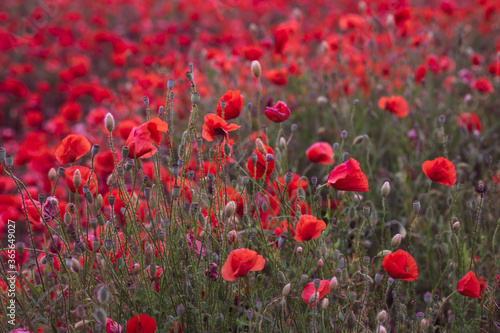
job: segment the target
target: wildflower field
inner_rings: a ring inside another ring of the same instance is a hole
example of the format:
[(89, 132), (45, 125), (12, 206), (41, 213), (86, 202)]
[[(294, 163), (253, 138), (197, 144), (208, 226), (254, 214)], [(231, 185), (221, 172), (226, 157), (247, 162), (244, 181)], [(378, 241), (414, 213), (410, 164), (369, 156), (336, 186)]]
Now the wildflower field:
[(109, 333), (218, 332), (451, 332), (500, 332), (500, 0), (290, 0), (93, 0), (0, 1), (0, 332), (105, 332)]

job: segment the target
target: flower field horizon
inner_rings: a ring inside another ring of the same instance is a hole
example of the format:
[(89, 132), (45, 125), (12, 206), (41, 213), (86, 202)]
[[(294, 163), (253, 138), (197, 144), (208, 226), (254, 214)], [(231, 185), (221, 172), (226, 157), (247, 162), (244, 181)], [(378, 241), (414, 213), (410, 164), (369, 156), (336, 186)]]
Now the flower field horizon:
[(177, 333), (184, 332), (500, 332), (500, 70), (500, 0), (409, 1), (405, 0), (329, 1), (322, 0), (104, 1), (36, 0), (0, 3), (0, 290), (0, 332), (16, 333), (35, 332)]

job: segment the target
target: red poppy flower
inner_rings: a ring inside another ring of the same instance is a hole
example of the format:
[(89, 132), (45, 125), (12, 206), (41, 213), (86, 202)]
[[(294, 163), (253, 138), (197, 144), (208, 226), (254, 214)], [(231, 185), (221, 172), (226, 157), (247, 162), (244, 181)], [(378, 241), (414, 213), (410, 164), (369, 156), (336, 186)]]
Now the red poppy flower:
[(265, 114), (268, 119), (274, 122), (279, 123), (280, 123), (288, 119), (291, 113), (289, 108), (288, 108), (287, 104), (281, 101), (276, 102), (272, 107), (266, 107)]
[(288, 81), (287, 78), (286, 73), (287, 75), (287, 70), (285, 69), (270, 69), (265, 75), (266, 79), (277, 85), (282, 86), (286, 85)]
[(156, 332), (157, 325), (154, 319), (149, 316), (144, 314), (140, 314), (130, 319), (127, 324), (127, 330), (126, 328), (127, 333), (152, 333)]
[(263, 51), (261, 47), (259, 46), (255, 46), (252, 45), (248, 46), (244, 46), (242, 50), (245, 57), (247, 59), (251, 61), (255, 60), (259, 60), (262, 55), (263, 55)]
[(473, 271), (471, 269), (457, 284), (457, 289), (459, 293), (467, 297), (480, 298), (482, 297), (481, 292), (481, 288), (480, 283)]
[(473, 113), (466, 112), (459, 115), (457, 119), (457, 126), (460, 127), (464, 127), (471, 133), (479, 133), (483, 130), (482, 129), (481, 123), (477, 115)]
[(431, 161), (425, 161), (422, 165), (422, 169), (426, 176), (430, 179), (438, 183), (448, 186), (453, 186), (456, 181), (456, 171), (455, 167), (452, 162), (447, 159), (443, 157), (439, 157)]
[(232, 251), (229, 255), (221, 270), (221, 274), (224, 279), (228, 281), (232, 281), (239, 277), (246, 276), (249, 271), (259, 271), (263, 269), (265, 265), (265, 260), (262, 256), (257, 254), (257, 252), (245, 248), (241, 248)]
[(406, 281), (412, 281), (417, 280), (418, 276), (418, 268), (416, 262), (412, 256), (408, 253), (400, 249), (393, 253), (386, 255), (383, 260), (382, 265), (383, 267), (390, 276), (395, 279), (400, 279)]
[(202, 136), (205, 140), (209, 141), (213, 141), (214, 138), (218, 136), (224, 136), (228, 140), (228, 136), (227, 132), (234, 131), (242, 126), (235, 124), (229, 124), (223, 119), (219, 116), (215, 114), (207, 114), (204, 118), (204, 122), (203, 127)]
[(480, 79), (479, 77), (473, 85), (473, 88), (477, 90), (479, 92), (485, 94), (490, 93), (494, 91), (494, 89), (492, 85), (487, 77), (481, 77)]
[(257, 155), (257, 161), (256, 166), (252, 161), (252, 157), (249, 157), (247, 164), (247, 169), (251, 177), (255, 179), (261, 179), (265, 174), (265, 181), (268, 182), (273, 171), (274, 171), (275, 165), (274, 156), (274, 152), (272, 148), (264, 144), (267, 154), (273, 156), (272, 160), (266, 162), (266, 157), (262, 155), (262, 154), (257, 148), (251, 153)]
[(316, 290), (314, 286), (314, 282), (309, 283), (304, 286), (302, 294), (302, 298), (305, 303), (310, 304), (311, 297), (312, 297), (315, 292), (318, 292), (318, 296), (315, 301), (311, 306), (314, 306), (314, 304), (318, 303), (323, 297), (329, 294), (330, 290), (330, 281), (328, 280), (321, 280), (320, 287)]
[(86, 154), (91, 150), (91, 145), (87, 138), (82, 135), (76, 134), (71, 134), (64, 138), (59, 146), (55, 152), (56, 159), (62, 164), (72, 163)]
[(379, 109), (383, 109), (395, 114), (398, 118), (403, 118), (409, 115), (409, 107), (407, 102), (404, 98), (400, 96), (396, 96), (386, 97), (384, 96), (379, 99), (378, 103)]
[(338, 190), (349, 191), (353, 191), (368, 192), (369, 188), (368, 181), (365, 174), (361, 170), (359, 166), (359, 162), (352, 158), (349, 159), (349, 160), (339, 165), (333, 169), (329, 175), (327, 184)]
[(316, 142), (307, 149), (306, 153), (306, 157), (312, 162), (316, 163), (330, 165), (328, 164), (333, 164), (334, 160), (333, 159), (334, 153), (332, 147), (329, 143), (325, 142)]
[(311, 215), (304, 214), (300, 216), (299, 221), (296, 226), (296, 234), (294, 239), (299, 242), (309, 241), (309, 240), (318, 238), (323, 230), (326, 229), (326, 225), (324, 221), (320, 220), (315, 217)]
[(425, 78), (427, 70), (425, 66), (422, 65), (418, 67), (415, 72), (415, 79), (417, 83), (417, 84), (421, 84), (421, 81)]
[[(73, 180), (76, 170), (80, 170), (81, 176), (81, 183), (78, 189), (78, 194), (83, 194), (83, 185), (87, 184), (91, 171), (90, 168), (83, 166), (73, 166), (66, 169), (65, 173), (66, 181), (67, 185), (71, 192), (75, 193), (76, 191)], [(98, 184), (95, 174), (96, 173), (92, 173), (92, 176), (89, 185), (89, 189), (92, 194), (95, 195), (97, 190)]]
[(136, 157), (145, 159), (151, 157), (158, 149), (152, 144), (155, 143), (157, 147), (160, 143), (161, 137), (161, 133), (166, 133), (168, 129), (168, 124), (159, 118), (155, 118), (145, 123), (132, 129), (124, 145), (129, 147), (129, 152), (128, 157), (132, 158)]
[(229, 90), (219, 99), (216, 109), (217, 115), (221, 117), (223, 112), (222, 108), (220, 104), (223, 99), (226, 103), (226, 107), (224, 109), (224, 120), (228, 120), (236, 118), (240, 115), (241, 110), (243, 106), (244, 100), (239, 89), (238, 91)]
[(69, 102), (61, 106), (60, 111), (60, 112), (64, 118), (68, 121), (76, 121), (80, 120), (82, 114), (82, 110), (81, 105), (75, 102)]

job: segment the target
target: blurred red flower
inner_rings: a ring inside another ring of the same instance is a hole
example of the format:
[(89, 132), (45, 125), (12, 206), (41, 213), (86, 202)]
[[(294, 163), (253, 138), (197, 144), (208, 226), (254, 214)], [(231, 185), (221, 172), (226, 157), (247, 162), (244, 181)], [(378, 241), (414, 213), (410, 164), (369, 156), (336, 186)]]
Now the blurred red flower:
[(127, 324), (127, 330), (126, 328), (127, 333), (152, 333), (156, 332), (157, 325), (154, 319), (149, 316), (144, 314), (140, 314), (130, 319)]
[(266, 162), (266, 156), (263, 156), (261, 152), (257, 148), (251, 153), (257, 155), (257, 161), (256, 166), (252, 161), (252, 157), (249, 157), (247, 164), (247, 169), (251, 177), (255, 179), (261, 179), (265, 174), (265, 181), (268, 182), (273, 171), (274, 171), (275, 165), (274, 156), (274, 152), (272, 148), (264, 144), (267, 154), (273, 156), (272, 160)]
[(285, 69), (271, 69), (265, 74), (265, 78), (273, 83), (277, 85), (282, 86), (287, 85), (288, 81), (286, 74), (287, 74), (287, 70)]
[(480, 79), (479, 77), (473, 85), (473, 88), (477, 90), (479, 92), (485, 94), (490, 93), (494, 91), (494, 89), (491, 83), (487, 77), (481, 77)]
[(459, 115), (457, 119), (457, 126), (460, 127), (464, 127), (471, 133), (479, 133), (483, 130), (482, 129), (481, 123), (477, 115), (473, 113), (466, 112)]
[(334, 163), (333, 157), (334, 153), (332, 147), (329, 143), (325, 142), (316, 142), (307, 149), (306, 153), (306, 157), (312, 162), (316, 163), (329, 165)]
[(320, 286), (317, 290), (314, 286), (314, 282), (309, 283), (304, 286), (302, 294), (302, 298), (305, 303), (310, 304), (310, 303), (311, 298), (316, 291), (319, 295), (311, 306), (314, 306), (314, 304), (318, 303), (322, 298), (330, 293), (330, 281), (328, 280), (321, 280)]
[(145, 159), (151, 157), (158, 149), (151, 143), (154, 142), (158, 146), (160, 143), (161, 137), (161, 133), (166, 133), (168, 129), (168, 124), (159, 118), (155, 118), (145, 123), (132, 129), (124, 145), (129, 147), (129, 152), (128, 157), (132, 158), (136, 157)]
[(265, 260), (262, 256), (257, 254), (257, 252), (245, 248), (241, 248), (232, 251), (229, 255), (221, 270), (221, 274), (224, 279), (228, 281), (232, 281), (239, 277), (246, 276), (249, 271), (259, 271), (263, 269), (265, 265)]
[(263, 55), (263, 51), (261, 47), (259, 46), (250, 45), (242, 48), (242, 51), (246, 59), (251, 61), (255, 60), (259, 60), (262, 55)]
[(378, 102), (379, 108), (386, 110), (394, 114), (399, 118), (403, 118), (409, 115), (409, 107), (407, 101), (403, 97), (399, 96), (392, 96), (390, 97), (381, 97)]
[(421, 84), (422, 80), (425, 78), (427, 70), (425, 66), (421, 65), (416, 70), (414, 76), (415, 74), (415, 79), (417, 83), (417, 84)]
[(58, 161), (62, 164), (72, 163), (83, 156), (87, 154), (91, 149), (91, 145), (87, 138), (82, 135), (76, 134), (70, 134), (62, 140), (61, 144), (58, 147), (55, 152), (55, 156)]
[[(66, 168), (65, 172), (66, 182), (68, 187), (72, 193), (75, 193), (76, 191), (73, 180), (76, 170), (80, 170), (81, 176), (81, 183), (78, 189), (78, 194), (83, 194), (83, 185), (87, 184), (91, 172), (90, 168), (83, 166), (74, 166)], [(91, 179), (89, 185), (89, 189), (92, 194), (95, 195), (98, 187), (97, 177), (96, 179), (95, 173), (92, 173)]]
[(418, 269), (417, 264), (413, 257), (408, 253), (400, 249), (393, 253), (386, 255), (383, 260), (382, 265), (383, 267), (390, 276), (395, 279), (400, 279), (406, 281), (413, 281), (418, 279)]
[(270, 120), (277, 123), (280, 123), (288, 119), (291, 113), (290, 110), (285, 102), (279, 101), (276, 103), (271, 107), (266, 107), (265, 114), (266, 117)]
[(339, 165), (332, 170), (329, 175), (327, 184), (338, 190), (349, 191), (355, 191), (368, 192), (369, 188), (368, 181), (365, 174), (361, 170), (359, 166), (359, 162), (352, 158), (349, 159), (349, 160)]
[[(223, 118), (226, 120), (230, 120), (238, 117), (239, 116), (244, 103), (244, 99), (241, 95), (241, 91), (239, 89), (238, 91), (228, 90), (219, 100), (217, 105), (216, 110), (218, 116)], [(226, 106), (223, 112), (221, 105), (220, 105), (223, 100), (226, 102)], [(221, 115), (224, 113), (224, 116)]]
[(438, 183), (448, 186), (453, 186), (456, 181), (456, 171), (455, 167), (452, 162), (447, 159), (443, 157), (439, 157), (431, 161), (425, 161), (422, 165), (422, 169), (426, 176), (430, 179)]
[(459, 293), (467, 297), (480, 298), (482, 297), (481, 292), (481, 286), (479, 281), (473, 271), (471, 269), (457, 284), (457, 289)]
[(242, 126), (235, 124), (229, 124), (223, 119), (219, 116), (215, 114), (207, 114), (204, 118), (203, 130), (202, 131), (202, 136), (205, 140), (209, 141), (213, 141), (214, 138), (218, 136), (222, 136), (229, 140), (227, 132), (234, 131)]
[(305, 214), (300, 216), (299, 221), (296, 226), (295, 230), (296, 234), (294, 239), (299, 242), (309, 241), (309, 240), (318, 238), (323, 230), (326, 229), (326, 224), (323, 220), (319, 220), (315, 216)]

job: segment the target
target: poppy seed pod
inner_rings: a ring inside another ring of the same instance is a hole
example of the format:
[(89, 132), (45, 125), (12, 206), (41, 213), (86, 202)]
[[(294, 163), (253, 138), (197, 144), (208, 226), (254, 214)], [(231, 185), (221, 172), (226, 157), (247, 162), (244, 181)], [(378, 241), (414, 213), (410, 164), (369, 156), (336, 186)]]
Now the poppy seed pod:
[(191, 82), (193, 85), (193, 73), (191, 71), (187, 71), (185, 75), (189, 82)]
[(251, 64), (251, 69), (253, 74), (255, 78), (259, 78), (261, 74), (261, 66), (259, 61), (257, 60), (253, 60)]
[(174, 87), (175, 82), (174, 81), (173, 79), (169, 79), (167, 82), (167, 88), (169, 91), (173, 89)]
[(149, 106), (149, 99), (146, 95), (144, 98), (143, 96), (143, 101), (146, 106)]
[(381, 189), (381, 194), (383, 197), (387, 197), (390, 193), (391, 189), (390, 183), (387, 181), (385, 181), (382, 186)]
[(125, 171), (122, 166), (118, 166), (116, 170), (116, 171), (118, 175), (118, 176), (123, 177), (125, 173)]
[(112, 132), (114, 130), (115, 126), (115, 121), (113, 116), (111, 113), (107, 113), (105, 117), (105, 126), (108, 132)]
[(316, 290), (320, 287), (321, 283), (321, 280), (319, 279), (314, 279), (313, 281), (313, 285)]
[(252, 153), (251, 156), (251, 162), (255, 165), (257, 163), (258, 157), (256, 153)]
[(348, 132), (345, 130), (344, 129), (341, 133), (341, 139), (344, 140), (347, 138)]
[(108, 198), (108, 202), (110, 206), (114, 206), (115, 201), (115, 197), (114, 195), (110, 195)]
[(92, 147), (91, 152), (92, 156), (96, 156), (98, 154), (100, 150), (100, 146), (98, 144), (94, 144)]
[(128, 157), (130, 150), (131, 149), (127, 146), (124, 146), (121, 151), (122, 160), (123, 159), (124, 159)]
[(191, 94), (191, 102), (193, 105), (197, 104), (200, 100), (200, 94), (197, 92), (193, 92), (195, 93)]
[(181, 188), (177, 185), (175, 185), (172, 190), (172, 196), (176, 199), (180, 197)]
[(0, 147), (0, 161), (4, 160), (6, 155), (6, 151), (4, 147)]
[(267, 154), (265, 157), (266, 161), (268, 162), (272, 162), (274, 160), (274, 156), (271, 154)]
[(13, 166), (13, 162), (14, 162), (13, 156), (9, 155), (6, 155), (4, 159), (5, 164), (9, 169)]

